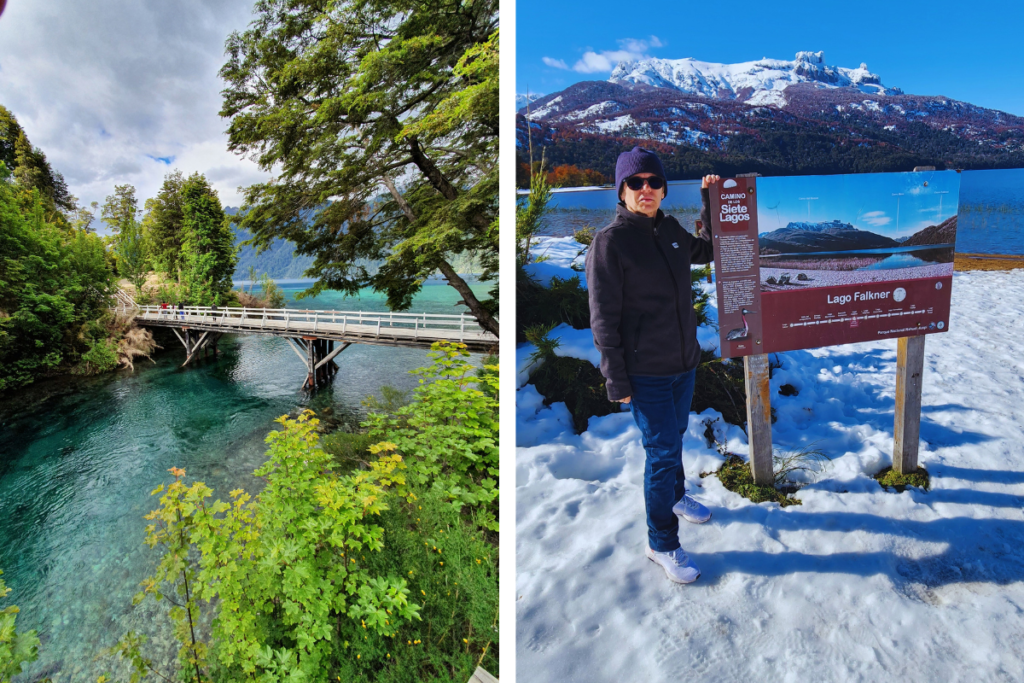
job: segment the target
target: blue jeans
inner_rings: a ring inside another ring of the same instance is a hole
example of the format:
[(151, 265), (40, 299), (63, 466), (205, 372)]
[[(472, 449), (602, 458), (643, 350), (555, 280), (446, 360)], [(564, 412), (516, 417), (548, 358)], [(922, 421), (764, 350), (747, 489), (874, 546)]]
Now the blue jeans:
[(671, 507), (685, 495), (685, 477), (681, 457), (683, 436), (687, 429), (694, 388), (696, 369), (687, 373), (664, 377), (629, 375), (633, 393), (629, 405), (632, 414), (640, 430), (646, 454), (644, 488), (650, 549), (659, 552), (670, 552), (680, 547), (678, 536), (678, 520)]

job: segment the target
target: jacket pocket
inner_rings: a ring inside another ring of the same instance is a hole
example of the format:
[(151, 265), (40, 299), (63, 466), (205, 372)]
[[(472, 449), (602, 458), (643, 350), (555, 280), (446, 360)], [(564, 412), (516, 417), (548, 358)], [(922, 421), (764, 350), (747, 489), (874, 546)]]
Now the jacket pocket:
[(636, 324), (633, 336), (633, 350), (634, 358), (638, 357), (638, 350), (640, 345), (641, 331), (644, 318), (644, 314), (640, 314)]

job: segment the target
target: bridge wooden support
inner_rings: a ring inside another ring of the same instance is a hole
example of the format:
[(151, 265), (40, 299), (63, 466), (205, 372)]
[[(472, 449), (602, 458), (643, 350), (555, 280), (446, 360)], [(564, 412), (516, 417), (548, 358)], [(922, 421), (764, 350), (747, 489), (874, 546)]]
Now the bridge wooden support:
[(182, 367), (187, 365), (199, 356), (201, 351), (205, 358), (211, 351), (215, 359), (218, 353), (217, 341), (223, 333), (205, 331), (201, 333), (186, 327), (181, 328), (181, 332), (172, 327), (174, 333), (182, 343), (186, 351), (186, 359)]
[(338, 366), (333, 359), (352, 344), (348, 342), (340, 342), (336, 349), (334, 340), (324, 339), (308, 336), (286, 339), (303, 362), (307, 370), (307, 376), (302, 388), (313, 390), (329, 384), (338, 371)]

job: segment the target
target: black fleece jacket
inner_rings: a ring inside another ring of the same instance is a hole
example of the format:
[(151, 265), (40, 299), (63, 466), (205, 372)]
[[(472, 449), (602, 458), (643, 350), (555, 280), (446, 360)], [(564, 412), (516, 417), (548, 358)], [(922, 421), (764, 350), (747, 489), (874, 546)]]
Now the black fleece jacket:
[(691, 302), (690, 263), (705, 264), (713, 260), (709, 191), (701, 189), (703, 230), (696, 237), (682, 227), (676, 219), (659, 211), (655, 218), (631, 212), (620, 201), (614, 221), (595, 235), (586, 258), (586, 271), (589, 294), (591, 328), (597, 349), (601, 352), (601, 372), (605, 376), (608, 399), (619, 400), (631, 396), (632, 390), (628, 375), (667, 376), (685, 373), (696, 367), (700, 359), (700, 350), (696, 337), (696, 318)]

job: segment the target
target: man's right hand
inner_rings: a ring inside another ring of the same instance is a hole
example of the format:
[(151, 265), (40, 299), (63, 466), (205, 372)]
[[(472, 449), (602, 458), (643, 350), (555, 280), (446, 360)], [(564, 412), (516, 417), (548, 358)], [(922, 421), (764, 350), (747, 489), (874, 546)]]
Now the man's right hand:
[(620, 399), (615, 402), (617, 402), (625, 404), (629, 404), (631, 400), (631, 396), (623, 399)]

